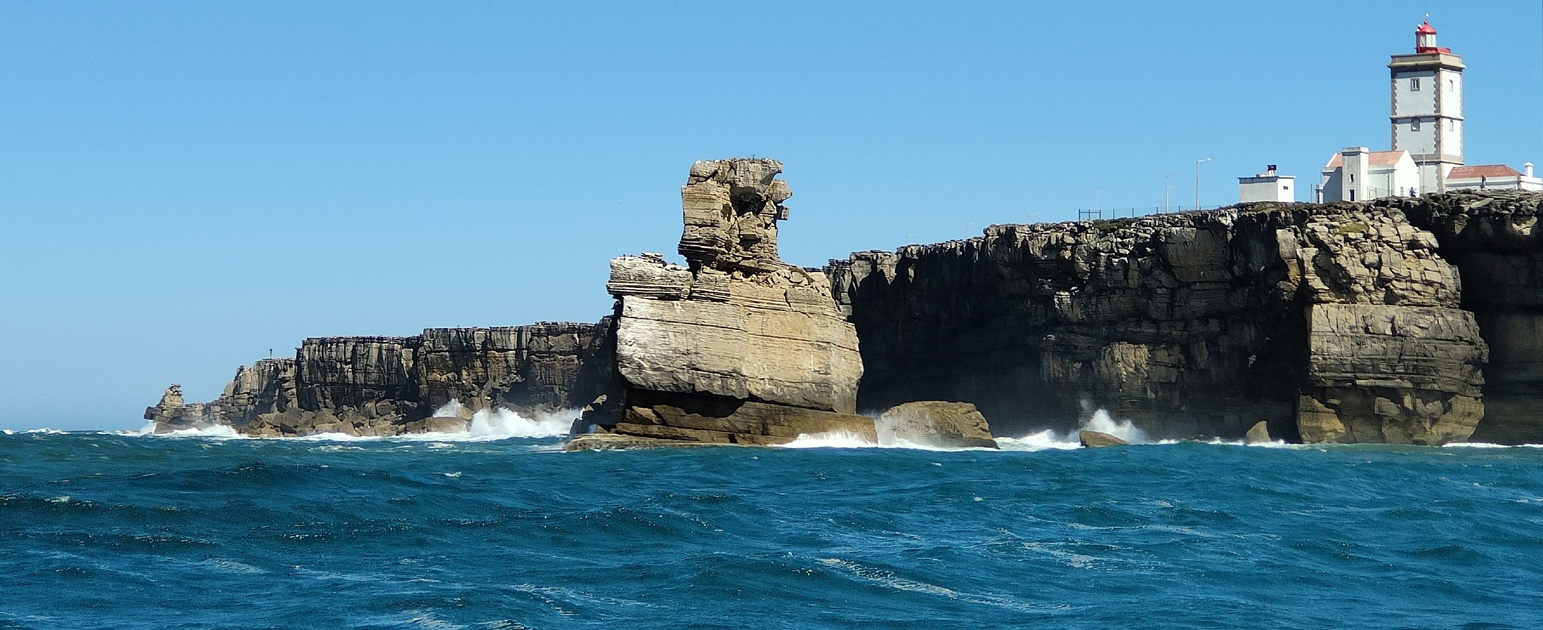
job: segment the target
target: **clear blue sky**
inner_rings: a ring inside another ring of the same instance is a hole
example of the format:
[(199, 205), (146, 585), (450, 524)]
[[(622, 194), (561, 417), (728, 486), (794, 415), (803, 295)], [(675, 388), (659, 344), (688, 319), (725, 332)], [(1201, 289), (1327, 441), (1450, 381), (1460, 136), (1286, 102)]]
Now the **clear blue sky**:
[(1306, 190), (1329, 155), (1345, 145), (1389, 148), (1387, 56), (1412, 51), (1414, 28), (1427, 8), (1444, 44), (1465, 57), (1468, 163), (1543, 163), (1543, 16), (1538, 2), (1338, 2), (808, 3), (4, 2), (0, 11), (0, 427), (128, 428), (173, 380), (196, 400), (213, 399), (238, 365), (295, 348), (307, 336), (416, 333), (424, 327), (513, 325), (541, 320), (595, 321), (611, 308), (603, 286), (610, 256), (645, 251), (673, 252), (679, 232), (679, 189), (693, 160), (753, 155), (782, 159), (794, 195), (780, 241), (786, 260), (811, 267), (855, 251), (970, 237), (990, 223), (1075, 220), (1077, 207), (1160, 206), (1165, 174), (1174, 173), (1174, 200), (1194, 203), (1194, 159), (1203, 158), (1201, 196), (1207, 206), (1236, 200), (1236, 179), (1276, 162)]

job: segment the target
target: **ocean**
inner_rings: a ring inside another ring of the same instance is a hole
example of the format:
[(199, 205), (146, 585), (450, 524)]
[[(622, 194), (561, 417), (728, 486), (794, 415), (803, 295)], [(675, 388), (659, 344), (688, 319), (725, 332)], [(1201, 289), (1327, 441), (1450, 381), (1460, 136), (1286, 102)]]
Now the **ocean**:
[(217, 433), (172, 436), (41, 430), (0, 434), (0, 628), (567, 628), (1394, 627), (1543, 628), (1543, 448), (1258, 445), (1182, 442), (1084, 450), (1051, 433), (1004, 441), (1003, 451), (865, 447), (842, 439), (808, 440), (797, 448), (734, 447), (562, 453), (562, 438), (472, 434), (390, 439), (240, 439)]

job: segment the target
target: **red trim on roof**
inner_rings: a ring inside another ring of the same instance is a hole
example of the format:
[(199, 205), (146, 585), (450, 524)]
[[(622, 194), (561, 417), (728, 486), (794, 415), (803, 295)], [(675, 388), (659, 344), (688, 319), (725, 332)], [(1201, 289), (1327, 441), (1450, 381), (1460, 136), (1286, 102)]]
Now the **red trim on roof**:
[(1490, 178), (1506, 178), (1518, 176), (1522, 174), (1507, 165), (1499, 164), (1497, 165), (1480, 165), (1455, 167), (1447, 175), (1447, 180), (1464, 179), (1476, 179), (1481, 177)]

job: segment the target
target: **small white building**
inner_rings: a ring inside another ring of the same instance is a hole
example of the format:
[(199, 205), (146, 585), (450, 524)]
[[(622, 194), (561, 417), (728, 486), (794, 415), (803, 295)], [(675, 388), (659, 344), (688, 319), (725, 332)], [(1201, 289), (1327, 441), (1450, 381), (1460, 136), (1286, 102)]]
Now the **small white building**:
[(1418, 195), (1420, 183), (1420, 169), (1407, 151), (1401, 150), (1372, 152), (1365, 147), (1347, 147), (1332, 157), (1323, 169), (1317, 201), (1321, 203), (1340, 201), (1361, 201), (1392, 196), (1413, 196)]
[(1241, 203), (1256, 202), (1295, 202), (1294, 176), (1284, 175), (1277, 175), (1277, 166), (1272, 164), (1267, 166), (1266, 171), (1255, 176), (1239, 178), (1239, 199)]
[(1471, 189), (1543, 191), (1543, 180), (1533, 176), (1533, 165), (1529, 162), (1524, 165), (1524, 173), (1519, 172), (1506, 165), (1488, 165), (1460, 166), (1452, 168), (1446, 176), (1446, 186), (1447, 190)]

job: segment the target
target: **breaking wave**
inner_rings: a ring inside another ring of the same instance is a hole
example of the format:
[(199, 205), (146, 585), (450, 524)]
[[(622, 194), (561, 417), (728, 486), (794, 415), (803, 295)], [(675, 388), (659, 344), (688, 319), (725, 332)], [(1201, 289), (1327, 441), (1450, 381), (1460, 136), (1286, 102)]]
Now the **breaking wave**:
[[(574, 418), (580, 413), (576, 410), (562, 410), (551, 412), (536, 412), (527, 416), (509, 409), (493, 408), (470, 413), (466, 430), (416, 433), (393, 436), (357, 436), (340, 433), (322, 433), (299, 437), (255, 438), (241, 434), (232, 426), (222, 425), (177, 430), (165, 433), (156, 433), (153, 421), (140, 430), (117, 432), (122, 435), (179, 438), (231, 439), (283, 439), (317, 441), (350, 441), (381, 440), (449, 442), (464, 441), (494, 441), (515, 438), (532, 439), (568, 436)], [(457, 400), (452, 400), (435, 411), (435, 417), (467, 417), (463, 405)]]

